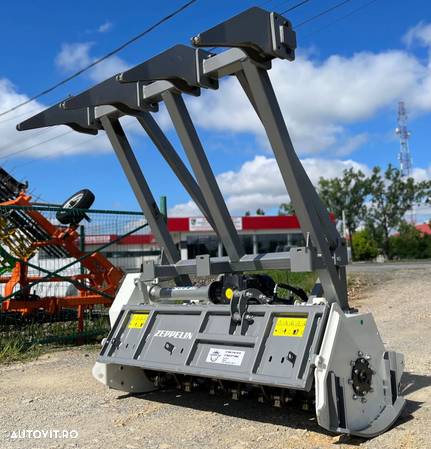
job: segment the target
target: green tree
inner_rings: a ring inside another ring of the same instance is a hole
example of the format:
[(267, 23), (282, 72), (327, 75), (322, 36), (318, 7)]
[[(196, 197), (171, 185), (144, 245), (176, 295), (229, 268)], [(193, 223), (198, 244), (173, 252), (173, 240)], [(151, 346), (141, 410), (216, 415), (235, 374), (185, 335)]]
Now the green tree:
[(387, 257), (391, 257), (389, 245), (389, 238), (392, 232), (399, 227), (403, 223), (405, 214), (415, 205), (424, 201), (429, 201), (429, 192), (430, 186), (429, 182), (415, 182), (413, 178), (404, 178), (399, 170), (391, 165), (389, 165), (384, 174), (379, 167), (374, 167), (370, 180), (370, 201), (367, 208), (367, 226), (372, 232), (374, 238), (380, 245), (383, 252)]
[(256, 215), (265, 215), (265, 211), (263, 209), (259, 208), (256, 210)]
[(431, 235), (424, 235), (416, 229), (416, 227), (406, 222), (402, 222), (399, 228), (399, 233), (389, 237), (389, 253), (391, 258), (408, 259), (422, 259), (431, 257)]
[[(322, 200), (330, 212), (334, 213), (337, 219), (341, 220), (344, 210), (347, 231), (350, 239), (358, 226), (366, 217), (367, 209), (365, 205), (366, 198), (370, 191), (370, 185), (369, 180), (361, 170), (356, 171), (352, 168), (344, 170), (342, 177), (329, 179), (320, 178), (318, 186), (319, 193)], [(352, 245), (352, 257), (354, 257), (354, 248)]]
[(355, 256), (355, 260), (371, 260), (377, 257), (378, 253), (378, 247), (376, 242), (374, 239), (372, 234), (368, 228), (363, 229), (352, 234), (352, 252)]
[(294, 215), (295, 213), (294, 209), (291, 203), (290, 202), (288, 203), (284, 203), (280, 204), (279, 208), (278, 213), (279, 216), (290, 215)]

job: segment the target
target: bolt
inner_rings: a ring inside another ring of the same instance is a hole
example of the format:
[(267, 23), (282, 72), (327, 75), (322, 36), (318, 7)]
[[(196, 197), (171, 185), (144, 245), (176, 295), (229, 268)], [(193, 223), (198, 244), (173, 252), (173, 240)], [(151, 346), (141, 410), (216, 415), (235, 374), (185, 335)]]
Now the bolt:
[(360, 357), (364, 356), (363, 355), (362, 351), (358, 351), (358, 356)]
[(359, 370), (357, 369), (355, 369), (354, 372), (355, 374), (359, 374)]
[(352, 397), (353, 400), (357, 400), (358, 398), (358, 397), (355, 393)]
[(364, 356), (366, 360), (370, 360), (371, 358), (372, 357), (368, 354), (364, 354), (366, 355)]

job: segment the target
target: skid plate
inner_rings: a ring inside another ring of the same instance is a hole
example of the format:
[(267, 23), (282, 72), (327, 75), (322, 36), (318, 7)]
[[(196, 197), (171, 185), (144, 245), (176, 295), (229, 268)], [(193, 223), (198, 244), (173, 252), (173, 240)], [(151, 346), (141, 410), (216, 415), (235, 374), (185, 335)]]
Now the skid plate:
[(257, 305), (249, 306), (248, 310), (251, 320), (237, 325), (232, 322), (229, 305), (211, 305), (207, 306), (191, 305), (130, 305), (124, 306), (102, 348), (98, 363), (133, 366), (151, 370), (229, 380), (310, 391), (313, 379), (313, 356), (319, 350), (329, 309), (322, 305), (299, 306), (275, 305), (270, 307)]

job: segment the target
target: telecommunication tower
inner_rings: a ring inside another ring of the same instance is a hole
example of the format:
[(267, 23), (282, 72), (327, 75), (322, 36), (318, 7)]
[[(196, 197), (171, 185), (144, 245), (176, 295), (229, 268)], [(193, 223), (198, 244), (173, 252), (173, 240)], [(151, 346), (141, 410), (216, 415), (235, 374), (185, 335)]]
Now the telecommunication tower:
[(403, 176), (408, 177), (411, 175), (412, 165), (412, 160), (408, 142), (410, 135), (410, 133), (407, 128), (407, 118), (408, 118), (404, 101), (400, 101), (398, 107), (397, 127), (395, 131), (400, 140), (400, 150), (398, 158), (400, 163), (400, 171)]

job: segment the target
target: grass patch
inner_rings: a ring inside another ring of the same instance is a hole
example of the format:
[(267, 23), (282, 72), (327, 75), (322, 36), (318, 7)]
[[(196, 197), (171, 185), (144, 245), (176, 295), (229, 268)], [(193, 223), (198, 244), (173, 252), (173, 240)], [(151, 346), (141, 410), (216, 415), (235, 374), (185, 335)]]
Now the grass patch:
[(108, 316), (95, 319), (89, 319), (84, 321), (84, 333), (77, 333), (77, 322), (73, 321), (40, 323), (23, 323), (5, 324), (0, 326), (0, 363), (8, 363), (26, 360), (37, 357), (41, 354), (55, 349), (98, 342), (107, 335), (110, 328)]
[(264, 272), (262, 271), (256, 272), (256, 274), (267, 274), (273, 279), (275, 283), (284, 283), (289, 284), (293, 286), (302, 288), (305, 292), (310, 293), (315, 284), (317, 278), (317, 274), (313, 272), (302, 272), (298, 273), (281, 270), (268, 270)]
[(42, 348), (36, 345), (32, 345), (22, 340), (13, 340), (5, 339), (0, 342), (0, 364), (10, 363), (20, 361), (22, 361), (34, 358), (38, 356), (42, 353)]

